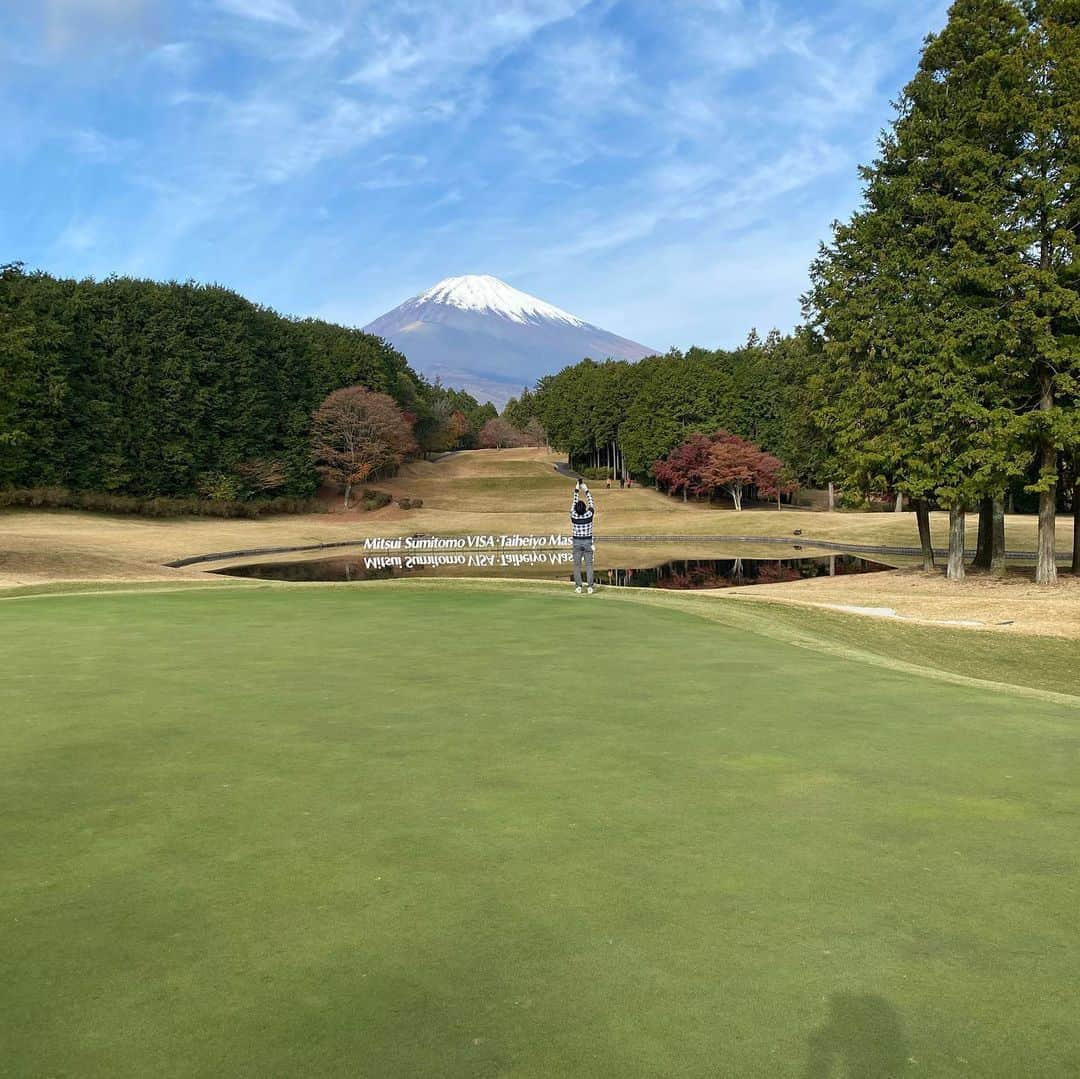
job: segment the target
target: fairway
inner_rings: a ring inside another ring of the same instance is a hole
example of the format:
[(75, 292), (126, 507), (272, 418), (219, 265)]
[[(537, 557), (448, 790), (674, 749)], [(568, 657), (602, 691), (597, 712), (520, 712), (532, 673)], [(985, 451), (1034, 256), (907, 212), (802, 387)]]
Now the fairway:
[(15, 1076), (491, 1076), (1032, 1077), (1080, 1075), (1076, 1015), (1080, 711), (1068, 705), (871, 666), (698, 617), (674, 605), (542, 588), (484, 589), (430, 587), (248, 587), (159, 594), (61, 595), (4, 601), (0, 610), (0, 954), (0, 1074)]

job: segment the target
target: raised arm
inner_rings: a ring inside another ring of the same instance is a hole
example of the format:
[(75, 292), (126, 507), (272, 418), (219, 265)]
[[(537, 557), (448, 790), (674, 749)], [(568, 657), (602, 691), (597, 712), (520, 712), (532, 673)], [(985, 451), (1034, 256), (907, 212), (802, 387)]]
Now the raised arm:
[(575, 485), (570, 510), (571, 516), (575, 516), (575, 510), (576, 504), (580, 499), (586, 502), (588, 513), (591, 515), (594, 511), (594, 502), (592, 492), (580, 479)]

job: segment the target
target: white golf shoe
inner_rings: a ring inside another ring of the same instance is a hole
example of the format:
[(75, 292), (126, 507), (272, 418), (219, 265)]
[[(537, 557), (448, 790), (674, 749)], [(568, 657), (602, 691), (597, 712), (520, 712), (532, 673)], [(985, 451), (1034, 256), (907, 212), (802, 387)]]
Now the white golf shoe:
[(580, 594), (582, 593), (582, 589), (579, 585), (575, 588), (575, 592), (576, 594)]
[(588, 587), (587, 592), (590, 595), (594, 594), (594, 588), (592, 587)]

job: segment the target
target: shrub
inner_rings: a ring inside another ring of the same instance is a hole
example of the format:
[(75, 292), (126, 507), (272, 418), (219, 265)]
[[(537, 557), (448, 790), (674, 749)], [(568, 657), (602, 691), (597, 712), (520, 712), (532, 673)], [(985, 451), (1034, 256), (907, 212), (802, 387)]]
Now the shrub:
[(380, 509), (389, 504), (393, 501), (391, 495), (386, 492), (375, 489), (365, 489), (361, 495), (362, 509), (366, 512), (368, 512)]
[(316, 500), (303, 499), (293, 496), (279, 496), (262, 503), (254, 503), (257, 507), (261, 507), (261, 515), (313, 513), (324, 513), (329, 512), (329, 508), (323, 503)]
[(611, 469), (604, 467), (587, 467), (575, 470), (587, 479), (594, 481), (611, 479)]
[(401, 509), (408, 510), (412, 508), (413, 504), (412, 500), (408, 498), (398, 498), (398, 504)]
[(411, 500), (411, 508), (416, 509), (422, 508), (423, 504), (423, 500), (415, 498)]
[(70, 491), (60, 486), (49, 486), (51, 487), (31, 488), (26, 492), (27, 500), (24, 504), (34, 507), (57, 508), (67, 505), (72, 496)]
[(177, 510), (176, 506), (177, 500), (161, 497), (157, 497), (148, 500), (142, 504), (141, 512), (145, 515), (151, 517), (165, 517), (177, 515)]
[(235, 477), (222, 473), (204, 473), (198, 477), (197, 489), (201, 498), (215, 502), (236, 502), (240, 500), (241, 490), (240, 481)]

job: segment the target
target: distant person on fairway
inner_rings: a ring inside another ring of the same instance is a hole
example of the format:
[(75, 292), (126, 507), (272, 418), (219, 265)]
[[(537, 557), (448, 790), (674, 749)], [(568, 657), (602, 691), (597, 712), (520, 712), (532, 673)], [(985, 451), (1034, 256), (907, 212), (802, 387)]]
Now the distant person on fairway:
[(587, 590), (590, 595), (594, 593), (593, 554), (595, 550), (593, 531), (593, 524), (595, 509), (593, 497), (584, 481), (579, 480), (575, 485), (570, 514), (572, 529), (573, 558), (575, 590), (579, 595), (582, 591), (581, 565), (584, 557), (587, 571)]

